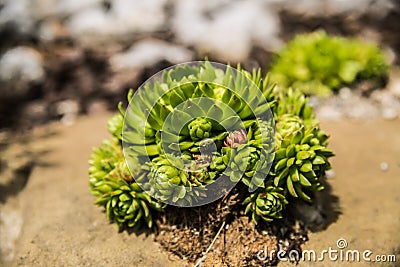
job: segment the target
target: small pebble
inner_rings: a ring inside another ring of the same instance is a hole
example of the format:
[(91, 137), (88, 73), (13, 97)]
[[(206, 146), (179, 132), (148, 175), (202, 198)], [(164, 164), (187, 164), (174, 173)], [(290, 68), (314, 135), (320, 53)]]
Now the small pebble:
[(336, 177), (335, 171), (333, 170), (330, 170), (326, 171), (326, 178), (328, 179), (332, 179)]
[(384, 108), (382, 111), (382, 115), (383, 119), (389, 120), (393, 120), (397, 118), (398, 114), (398, 111), (396, 109), (392, 108), (388, 107), (390, 108)]
[(78, 101), (69, 99), (70, 100), (65, 100), (61, 101), (56, 104), (56, 112), (63, 117), (69, 117), (65, 120), (73, 119), (79, 113), (79, 109), (80, 109)]
[(380, 165), (381, 170), (383, 171), (387, 171), (389, 167), (389, 164), (386, 162), (382, 162)]
[(343, 118), (343, 114), (344, 115), (342, 110), (331, 105), (327, 105), (325, 106), (321, 106), (318, 110), (317, 108), (316, 113), (319, 119), (330, 121), (339, 121)]
[(354, 97), (352, 92), (350, 88), (345, 87), (341, 89), (340, 89), (339, 93), (339, 97), (343, 100), (349, 100), (349, 99)]

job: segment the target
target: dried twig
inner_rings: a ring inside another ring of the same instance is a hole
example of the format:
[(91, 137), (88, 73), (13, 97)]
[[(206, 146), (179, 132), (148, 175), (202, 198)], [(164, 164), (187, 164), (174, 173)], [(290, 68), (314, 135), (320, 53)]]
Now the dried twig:
[(216, 240), (220, 234), (225, 225), (225, 221), (224, 221), (221, 226), (211, 243), (207, 249), (203, 254), (203, 257), (200, 259), (198, 261), (194, 267), (198, 267), (203, 265), (201, 264), (206, 260), (206, 256), (207, 254), (211, 249)]

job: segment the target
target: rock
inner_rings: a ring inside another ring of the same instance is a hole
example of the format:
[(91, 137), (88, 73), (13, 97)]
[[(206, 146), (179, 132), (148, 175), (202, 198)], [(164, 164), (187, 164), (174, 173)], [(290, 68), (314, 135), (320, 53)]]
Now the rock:
[(178, 0), (176, 3), (176, 9), (172, 21), (173, 30), (176, 34), (178, 40), (185, 44), (196, 47), (199, 51), (207, 53), (212, 53), (220, 59), (227, 61), (242, 61), (247, 59), (251, 50), (253, 45), (257, 45), (267, 50), (277, 49), (281, 43), (278, 35), (280, 27), (278, 16), (269, 5), (259, 1), (214, 1), (211, 3), (207, 1), (196, 1)]
[(287, 1), (281, 1), (281, 8), (297, 13), (308, 16), (321, 16), (322, 13), (325, 16), (332, 16), (340, 14), (350, 14), (353, 16), (360, 16), (364, 14), (369, 14), (381, 18), (385, 17), (387, 13), (391, 10), (395, 8), (395, 6), (392, 1), (388, 0), (375, 1), (373, 0), (355, 0), (351, 1), (337, 0), (327, 0), (323, 1), (319, 0), (291, 0)]
[(121, 33), (128, 33), (129, 31), (140, 32), (152, 32), (158, 30), (164, 26), (165, 19), (165, 15), (164, 8), (168, 0), (150, 0), (142, 1), (138, 0), (134, 1), (130, 0), (113, 0), (111, 6), (111, 10), (116, 18), (118, 28)]
[(346, 114), (349, 118), (356, 119), (371, 119), (376, 118), (379, 113), (379, 108), (377, 107), (369, 101), (361, 98), (356, 101), (348, 103), (348, 105), (346, 109)]
[(380, 113), (379, 106), (374, 103), (369, 99), (361, 96), (361, 91), (355, 91), (349, 88), (345, 87), (340, 90), (337, 97), (333, 96), (328, 102), (334, 103), (335, 108), (336, 108), (346, 117), (354, 119), (370, 119), (377, 118)]
[(33, 15), (37, 20), (41, 20), (46, 19), (50, 17), (65, 17), (80, 11), (96, 6), (101, 6), (102, 2), (101, 0), (32, 0), (32, 11)]
[(132, 38), (132, 34), (144, 32), (152, 32), (161, 29), (165, 21), (164, 7), (166, 0), (135, 1), (125, 0), (116, 0), (110, 1), (109, 8), (105, 8), (101, 5), (96, 5), (89, 9), (85, 9), (75, 13), (67, 20), (66, 24), (71, 34), (81, 42), (90, 45), (99, 41), (114, 42), (116, 37), (124, 40)]
[(33, 166), (33, 156), (31, 152), (31, 146), (27, 144), (26, 139), (20, 137), (20, 133), (12, 132), (2, 132), (0, 138), (1, 151), (0, 158), (0, 266), (13, 266), (10, 262), (15, 259), (15, 249), (18, 243), (18, 239), (22, 233), (24, 217), (18, 196), (26, 185)]
[(29, 84), (33, 83), (37, 83), (43, 80), (45, 73), (43, 66), (43, 61), (41, 55), (37, 51), (32, 48), (23, 46), (19, 46), (8, 50), (0, 59), (0, 82), (10, 86), (1, 86), (0, 91), (2, 95), (12, 95), (19, 96), (25, 94), (29, 89)]
[(61, 101), (56, 104), (56, 110), (57, 114), (61, 116), (61, 122), (66, 125), (68, 126), (74, 124), (75, 121), (80, 109), (78, 102), (75, 100), (68, 99), (70, 100), (67, 100)]
[(76, 38), (82, 42), (88, 43), (92, 41), (96, 41), (109, 37), (113, 34), (113, 29), (116, 23), (109, 19), (109, 17), (104, 9), (101, 8), (101, 5), (93, 8), (86, 10), (81, 11), (74, 14), (66, 21), (66, 26), (71, 35)]
[(140, 80), (140, 76), (142, 72), (142, 70), (136, 69), (138, 70), (130, 69), (127, 69), (123, 70), (119, 70), (112, 75), (109, 76), (103, 85), (103, 90), (108, 94), (114, 95), (119, 94), (121, 94), (123, 89), (126, 88), (135, 88), (135, 86), (139, 86), (141, 84), (137, 84)]
[[(387, 87), (390, 93), (394, 96), (400, 99), (400, 77), (398, 76), (396, 77), (391, 77), (391, 78)], [(398, 74), (399, 76), (400, 74), (400, 70)]]
[(333, 107), (335, 106), (329, 105), (325, 105), (316, 109), (316, 115), (319, 119), (329, 121), (340, 121), (342, 118), (343, 120), (343, 114), (340, 109)]
[(371, 99), (379, 104), (381, 109), (381, 114), (382, 118), (389, 120), (392, 120), (396, 118), (400, 112), (400, 101), (398, 98), (394, 97), (392, 93), (392, 92), (388, 90), (378, 91), (373, 92), (372, 96), (371, 94)]
[(354, 97), (353, 95), (354, 95), (350, 88), (346, 87), (345, 87), (341, 89), (340, 88), (339, 94), (338, 94), (341, 99), (344, 100), (348, 100)]
[(308, 103), (311, 107), (316, 108), (321, 105), (322, 99), (320, 97), (314, 96), (312, 95), (308, 97)]
[(87, 104), (87, 112), (89, 115), (100, 114), (106, 113), (108, 109), (108, 105), (106, 101), (102, 100), (93, 100)]
[(34, 27), (35, 21), (30, 12), (31, 2), (30, 0), (17, 0), (19, 1), (11, 0), (2, 1), (0, 12), (0, 30), (9, 27), (13, 30), (13, 32), (24, 34), (30, 34)]
[(110, 59), (110, 63), (113, 70), (118, 71), (129, 69), (135, 69), (137, 68), (142, 69), (146, 67), (151, 66), (163, 60), (166, 60), (172, 63), (180, 63), (190, 61), (193, 57), (193, 53), (187, 49), (181, 46), (174, 45), (160, 40), (152, 39), (146, 39), (138, 42), (126, 51), (118, 54), (113, 55)]
[(39, 37), (42, 41), (47, 42), (53, 41), (57, 39), (67, 38), (68, 36), (68, 32), (66, 28), (60, 20), (46, 20), (41, 23), (39, 29), (38, 33)]
[(326, 172), (326, 178), (329, 179), (334, 179), (336, 176), (336, 174), (334, 170), (332, 169), (327, 171)]
[(375, 101), (384, 106), (388, 106), (396, 105), (396, 103), (397, 101), (389, 91), (390, 90), (379, 90), (381, 91), (376, 91), (371, 94), (371, 99)]
[(397, 58), (396, 51), (391, 47), (385, 47), (384, 52), (385, 52), (385, 56), (389, 65), (395, 65), (397, 60)]
[(289, 11), (295, 13), (299, 13), (303, 15), (310, 16), (312, 16), (319, 13), (319, 14), (326, 9), (325, 5), (325, 1), (311, 0), (300, 0), (296, 1), (294, 0), (290, 0), (285, 2), (287, 3), (285, 4), (282, 3), (281, 8), (284, 10)]
[(20, 46), (21, 47), (16, 47), (9, 50), (1, 57), (0, 62), (0, 79), (4, 81), (5, 80), (15, 80), (27, 82), (36, 82), (41, 80), (44, 76), (44, 70), (42, 64), (43, 64), (41, 55), (37, 51), (32, 48), (28, 47)]
[(35, 125), (38, 125), (46, 122), (49, 118), (48, 112), (47, 109), (47, 103), (43, 100), (35, 100), (37, 101), (32, 101), (26, 104), (26, 105), (22, 110), (20, 118), (20, 124), (23, 125), (23, 128), (29, 128)]
[(385, 109), (385, 106), (382, 110), (382, 118), (388, 120), (392, 120), (396, 119), (399, 113), (395, 108), (390, 107), (386, 107)]
[(22, 215), (20, 210), (14, 208), (6, 207), (7, 208), (2, 207), (0, 214), (0, 254), (2, 257), (2, 261), (7, 262), (11, 262), (14, 258), (16, 241), (20, 235), (23, 223)]
[(389, 164), (386, 162), (382, 162), (380, 165), (381, 170), (383, 171), (387, 171), (389, 168)]

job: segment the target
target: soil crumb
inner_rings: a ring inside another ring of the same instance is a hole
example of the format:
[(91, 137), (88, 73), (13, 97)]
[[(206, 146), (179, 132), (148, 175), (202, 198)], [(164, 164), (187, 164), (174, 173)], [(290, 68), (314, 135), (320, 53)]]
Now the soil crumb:
[[(168, 207), (165, 213), (158, 218), (157, 225), (158, 230), (154, 238), (166, 250), (193, 265), (198, 266), (269, 266), (278, 264), (276, 252), (297, 250), (301, 255), (301, 245), (308, 240), (306, 228), (302, 222), (296, 219), (289, 219), (277, 220), (271, 224), (260, 223), (256, 226), (248, 216), (244, 215), (241, 203), (244, 199), (246, 189), (239, 185), (218, 201), (201, 207), (191, 208)], [(286, 217), (293, 218), (291, 215)]]

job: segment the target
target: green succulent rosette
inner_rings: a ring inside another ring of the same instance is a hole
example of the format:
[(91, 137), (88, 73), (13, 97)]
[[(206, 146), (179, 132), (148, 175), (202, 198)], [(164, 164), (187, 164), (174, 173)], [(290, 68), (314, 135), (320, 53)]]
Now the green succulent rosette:
[(311, 201), (311, 198), (307, 195), (305, 191), (316, 191), (324, 189), (321, 179), (325, 176), (325, 172), (331, 168), (327, 158), (334, 156), (333, 152), (325, 147), (328, 136), (324, 132), (320, 130), (318, 124), (310, 125), (305, 124), (302, 119), (298, 116), (290, 114), (286, 114), (279, 117), (276, 124), (277, 131), (276, 144), (276, 151), (273, 168), (270, 173), (275, 177), (274, 182), (275, 186), (285, 186), (292, 197), (299, 197), (307, 201)]
[(246, 205), (245, 214), (251, 214), (252, 219), (257, 225), (260, 218), (266, 222), (270, 222), (276, 219), (282, 218), (282, 213), (284, 210), (285, 206), (288, 202), (283, 194), (283, 189), (278, 187), (270, 186), (265, 187), (267, 188), (260, 188), (254, 193), (249, 196), (244, 200), (243, 204)]
[(168, 157), (164, 155), (163, 156), (157, 157), (153, 159), (149, 166), (148, 182), (150, 195), (152, 195), (157, 199), (159, 199), (164, 202), (171, 202), (186, 206), (190, 205), (196, 198), (204, 196), (204, 188), (200, 186), (208, 182), (211, 181), (208, 172), (199, 164), (194, 166), (188, 167), (188, 171), (184, 170), (184, 164), (190, 164), (187, 158), (180, 158), (169, 155)]
[(152, 227), (154, 213), (162, 211), (166, 205), (190, 207), (209, 203), (227, 194), (239, 181), (248, 187), (244, 195), (245, 213), (250, 214), (254, 222), (258, 223), (260, 218), (267, 222), (282, 217), (286, 205), (299, 198), (311, 202), (312, 191), (322, 190), (324, 173), (330, 168), (329, 160), (334, 154), (328, 148), (328, 135), (322, 131), (304, 94), (300, 90), (270, 86), (268, 76), (262, 76), (260, 69), (250, 72), (207, 62), (197, 62), (193, 64), (178, 65), (155, 76), (136, 91), (130, 90), (128, 94), (129, 105), (126, 110), (119, 104), (119, 113), (109, 120), (107, 126), (113, 138), (94, 150), (90, 160), (89, 178), (91, 191), (98, 199), (96, 203), (105, 208), (107, 217), (118, 225), (132, 227)]
[[(253, 192), (258, 186), (262, 186), (273, 160), (275, 140), (274, 117), (270, 109), (270, 105), (264, 93), (270, 93), (273, 88), (261, 78), (260, 72), (249, 73), (241, 69), (237, 70), (229, 67), (212, 64), (208, 62), (200, 62), (194, 65), (183, 65), (167, 70), (142, 86), (135, 94), (130, 93), (128, 97), (129, 105), (125, 114), (122, 135), (122, 140), (125, 155), (137, 158), (142, 165), (148, 168), (148, 178), (139, 182), (146, 192), (157, 199), (172, 205), (198, 205), (215, 200), (234, 187), (237, 182), (243, 181)], [(237, 140), (239, 132), (244, 140)], [(234, 142), (240, 142), (242, 146), (236, 146)], [(221, 195), (214, 196), (218, 190)], [(217, 190), (211, 187), (223, 187)]]
[(315, 94), (321, 96), (328, 96), (334, 91), (338, 89), (342, 86), (350, 85), (359, 80), (364, 80), (380, 82), (383, 77), (387, 77), (389, 68), (383, 51), (375, 44), (355, 39), (329, 35), (322, 31), (318, 31), (311, 33), (298, 35), (291, 41), (287, 45), (283, 50), (278, 53), (275, 61), (271, 68), (271, 76), (273, 81), (283, 87), (293, 87), (302, 91), (307, 94)]
[[(265, 187), (265, 179), (268, 175), (269, 167), (272, 163), (274, 158), (275, 146), (274, 144), (275, 136), (264, 136), (262, 132), (274, 132), (275, 128), (272, 121), (268, 122), (264, 121), (255, 121), (247, 121), (249, 127), (247, 128), (248, 132), (240, 131), (235, 131), (228, 135), (224, 143), (226, 147), (225, 146), (222, 150), (226, 164), (230, 167), (227, 173), (234, 181), (241, 181), (250, 188), (251, 191), (259, 187)], [(242, 176), (237, 175), (237, 171), (242, 169), (245, 170), (244, 175)], [(231, 161), (229, 164), (229, 158)]]
[(205, 118), (197, 118), (190, 122), (188, 126), (188, 127), (191, 139), (194, 141), (202, 140), (202, 139), (211, 137), (212, 131), (212, 123), (208, 120)]
[[(129, 170), (124, 159), (121, 145), (118, 139), (114, 139), (104, 141), (102, 146), (94, 149), (94, 153), (91, 155), (89, 173), (90, 180), (89, 181), (92, 194), (99, 198), (94, 202), (98, 205), (105, 207), (107, 218), (113, 221), (119, 226), (125, 226), (138, 229), (144, 225), (151, 229), (153, 222), (152, 213), (156, 211), (162, 211), (165, 205), (149, 196), (134, 180), (132, 175)], [(112, 122), (114, 118), (109, 121)]]

